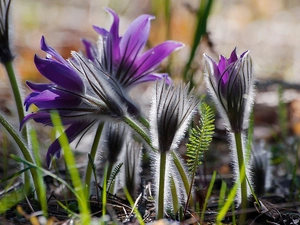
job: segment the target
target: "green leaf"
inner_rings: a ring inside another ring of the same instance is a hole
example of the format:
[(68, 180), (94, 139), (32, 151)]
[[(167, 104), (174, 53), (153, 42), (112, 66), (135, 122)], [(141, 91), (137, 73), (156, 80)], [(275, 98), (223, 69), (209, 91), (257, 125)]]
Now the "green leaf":
[(120, 171), (122, 166), (123, 166), (123, 163), (119, 163), (119, 164), (115, 166), (109, 178), (108, 183), (108, 192), (113, 194), (114, 185), (116, 180), (116, 178)]
[(215, 127), (214, 122), (214, 114), (210, 107), (207, 104), (203, 103), (200, 106), (200, 115), (199, 126), (195, 126), (197, 127), (191, 129), (191, 133), (189, 138), (189, 142), (187, 145), (187, 154), (188, 158), (187, 162), (188, 170), (190, 174), (195, 174), (197, 168), (202, 162), (201, 163), (202, 156), (204, 151), (208, 150), (210, 143), (211, 143)]
[(197, 14), (197, 22), (196, 29), (194, 33), (194, 38), (193, 43), (191, 47), (191, 52), (188, 60), (184, 70), (183, 79), (186, 82), (190, 82), (190, 88), (192, 89), (195, 85), (193, 81), (193, 76), (192, 65), (194, 58), (195, 58), (198, 47), (202, 38), (207, 32), (206, 30), (208, 17), (209, 17), (213, 2), (213, 0), (201, 0)]

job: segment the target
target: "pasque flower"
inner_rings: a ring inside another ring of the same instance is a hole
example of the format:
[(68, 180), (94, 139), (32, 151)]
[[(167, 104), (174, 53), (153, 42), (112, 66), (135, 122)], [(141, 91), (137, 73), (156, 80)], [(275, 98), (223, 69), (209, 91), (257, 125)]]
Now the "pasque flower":
[(154, 149), (158, 150), (158, 152), (154, 152), (152, 156), (153, 161), (157, 162), (154, 169), (155, 172), (157, 192), (157, 219), (162, 219), (164, 212), (164, 205), (170, 202), (168, 194), (171, 192), (167, 189), (170, 183), (170, 177), (176, 176), (171, 169), (172, 165), (172, 154), (178, 147), (179, 143), (182, 139), (199, 102), (199, 99), (192, 95), (189, 91), (189, 85), (180, 84), (177, 88), (173, 85), (167, 85), (165, 79), (158, 81), (157, 80), (150, 110), (150, 129), (152, 145)]
[(184, 85), (181, 83), (177, 88), (173, 85), (167, 85), (165, 81), (160, 81), (156, 83), (155, 90), (150, 111), (150, 128), (152, 143), (153, 147), (162, 152), (166, 152), (177, 149), (179, 143), (183, 137), (196, 108), (199, 103), (199, 99), (192, 95), (192, 93), (188, 91), (190, 85)]
[[(245, 132), (248, 128), (249, 115), (252, 108), (253, 97), (254, 93), (253, 89), (253, 79), (252, 62), (248, 51), (244, 52), (241, 56), (238, 56), (235, 48), (228, 59), (223, 56), (221, 56), (218, 64), (212, 59), (205, 54), (206, 74), (205, 78), (208, 89), (217, 107), (227, 126), (230, 145), (233, 165), (233, 169), (235, 174), (235, 181), (239, 180), (240, 186), (237, 192), (236, 198), (237, 202), (241, 204), (241, 209), (244, 210), (247, 208), (249, 191), (252, 180), (251, 177), (249, 159), (250, 155), (246, 151), (245, 142), (246, 144)], [(239, 224), (244, 224), (246, 219), (244, 214), (242, 214), (239, 219)], [(249, 184), (245, 181), (248, 180)]]
[[(69, 125), (65, 132), (70, 143), (81, 133), (96, 123), (105, 119), (110, 118), (119, 119), (126, 115), (134, 116), (138, 114), (138, 110), (123, 92), (118, 82), (98, 68), (92, 65), (90, 61), (81, 56), (79, 53), (73, 52), (71, 60), (65, 60), (52, 48), (46, 44), (44, 37), (41, 38), (41, 49), (47, 53), (47, 57), (44, 59), (36, 55), (34, 59), (35, 64), (40, 73), (52, 82), (48, 84), (36, 84), (29, 82), (26, 84), (34, 91), (26, 97), (24, 104), (27, 111), (32, 104), (36, 105), (39, 109), (36, 113), (29, 114), (22, 121), (21, 126), (30, 119), (46, 125), (52, 125), (50, 113), (54, 110), (58, 112), (64, 125)], [(50, 166), (52, 156), (60, 157), (60, 145), (57, 138), (49, 148), (47, 154), (47, 162)]]
[(122, 37), (119, 34), (119, 16), (112, 10), (107, 8), (106, 10), (113, 16), (113, 23), (109, 31), (103, 28), (96, 26), (94, 26), (95, 31), (99, 34), (99, 40), (97, 44), (91, 42), (86, 40), (83, 41), (86, 49), (86, 54), (89, 59), (93, 61), (96, 65), (116, 79), (123, 87), (131, 87), (141, 82), (152, 81), (159, 79), (166, 78), (167, 82), (170, 83), (170, 79), (168, 75), (164, 73), (157, 73), (157, 66), (168, 56), (175, 50), (182, 47), (184, 44), (173, 41), (166, 41), (151, 49), (145, 52), (142, 52), (146, 44), (149, 35), (150, 27), (150, 21), (155, 17), (150, 15), (141, 15), (132, 22)]
[(0, 62), (2, 63), (6, 63), (12, 61), (13, 57), (10, 47), (9, 40), (9, 13), (11, 2), (11, 0), (1, 0), (0, 3)]
[(218, 65), (212, 58), (204, 54), (206, 66), (206, 83), (210, 93), (220, 110), (224, 119), (227, 121), (227, 125), (230, 130), (234, 132), (242, 131), (247, 124), (250, 110), (253, 99), (253, 79), (252, 62), (248, 51), (244, 52), (241, 56), (238, 56), (235, 48), (228, 59), (221, 55)]

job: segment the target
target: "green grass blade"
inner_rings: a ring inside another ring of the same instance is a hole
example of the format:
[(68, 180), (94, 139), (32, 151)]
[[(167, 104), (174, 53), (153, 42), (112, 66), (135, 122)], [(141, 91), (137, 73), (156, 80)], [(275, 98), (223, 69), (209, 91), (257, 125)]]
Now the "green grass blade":
[(91, 157), (89, 153), (88, 155), (89, 163), (91, 164), (92, 170), (94, 177), (95, 184), (96, 188), (95, 187), (96, 191), (97, 200), (100, 202), (99, 198), (99, 194), (98, 187), (97, 187), (99, 183), (98, 180), (96, 172), (96, 167), (94, 163), (94, 158)]
[(240, 187), (240, 182), (244, 179), (246, 174), (245, 173), (241, 173), (239, 178), (234, 185), (232, 189), (231, 189), (227, 199), (224, 205), (218, 213), (216, 220), (217, 220), (217, 223), (221, 223), (222, 219), (223, 220), (227, 213), (230, 207), (234, 202), (239, 185)]
[(218, 207), (219, 211), (223, 205), (224, 205), (226, 192), (227, 188), (227, 186), (225, 182), (223, 180), (222, 182), (219, 196)]
[(79, 171), (78, 171), (74, 156), (70, 147), (68, 139), (66, 135), (63, 131), (63, 127), (59, 116), (57, 113), (52, 113), (51, 116), (52, 121), (54, 125), (54, 129), (59, 133), (61, 134), (58, 139), (64, 154), (64, 158), (67, 166), (67, 169), (71, 177), (72, 183), (76, 192), (78, 195), (77, 199), (79, 207), (80, 215), (81, 220), (82, 224), (90, 224), (91, 218), (89, 206), (89, 202), (85, 195), (84, 186), (80, 178)]
[(73, 216), (71, 217), (80, 218), (80, 216), (71, 210), (70, 211), (70, 207), (66, 206), (61, 202), (58, 200), (56, 200), (60, 207), (61, 207), (69, 214)]
[(203, 203), (203, 208), (201, 214), (201, 221), (205, 220), (204, 219), (204, 215), (208, 201), (211, 195), (212, 191), (216, 178), (216, 171), (214, 171), (212, 176), (210, 184), (208, 188), (207, 194), (206, 195), (204, 205)]
[(180, 177), (182, 181), (187, 195), (188, 195), (190, 188), (189, 178), (187, 173), (186, 172), (178, 155), (173, 151), (170, 153), (172, 154), (172, 158), (176, 168), (178, 171)]
[(44, 175), (47, 175), (51, 177), (67, 187), (74, 195), (76, 198), (80, 198), (80, 197), (73, 187), (67, 182), (58, 176), (47, 170), (41, 167), (38, 167), (37, 165), (30, 162), (21, 158), (18, 156), (12, 154), (11, 157), (13, 159), (17, 161), (25, 164), (31, 168), (34, 169), (41, 171)]
[(94, 160), (98, 147), (98, 146), (102, 132), (104, 124), (105, 123), (100, 123), (98, 126), (92, 146), (91, 151), (89, 155), (89, 159), (88, 164), (86, 171), (85, 180), (86, 194), (87, 192), (86, 196), (89, 197), (90, 186), (91, 180), (92, 172), (94, 169)]
[(216, 220), (217, 220), (217, 223), (221, 223), (222, 219), (223, 220), (227, 213), (230, 207), (234, 202), (238, 187), (239, 187), (239, 182), (236, 182), (230, 192), (226, 201), (225, 202), (225, 203), (221, 209), (218, 213)]
[(190, 82), (191, 88), (194, 86), (193, 79), (193, 75), (190, 69), (196, 53), (198, 47), (201, 39), (204, 34), (206, 34), (206, 29), (208, 16), (209, 16), (213, 1), (214, 0), (201, 0), (200, 3), (199, 9), (197, 15), (197, 27), (195, 33), (193, 44), (191, 50), (190, 56), (184, 70), (183, 78), (185, 82)]
[(134, 212), (138, 220), (140, 225), (145, 225), (145, 224), (141, 215), (134, 203), (126, 187), (124, 187), (124, 192), (126, 196), (126, 197), (130, 204), (133, 209)]
[(107, 186), (108, 178), (107, 174), (108, 176), (108, 171), (110, 166), (109, 163), (106, 163), (105, 165), (103, 183), (102, 200), (102, 217), (104, 218), (106, 214), (107, 197)]
[(2, 179), (0, 179), (0, 183), (5, 182), (6, 182), (11, 179), (15, 178), (25, 172), (31, 169), (31, 167), (28, 167), (23, 169), (19, 171), (18, 171), (13, 174)]

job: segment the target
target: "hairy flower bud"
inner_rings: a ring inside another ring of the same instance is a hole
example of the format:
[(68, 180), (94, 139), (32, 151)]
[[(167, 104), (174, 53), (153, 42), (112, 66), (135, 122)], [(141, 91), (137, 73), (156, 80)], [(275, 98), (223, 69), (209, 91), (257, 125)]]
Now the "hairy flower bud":
[(253, 77), (252, 62), (248, 51), (244, 52), (240, 57), (237, 56), (235, 48), (228, 59), (223, 56), (221, 56), (218, 64), (211, 58), (204, 53), (205, 61), (206, 74), (205, 78), (208, 89), (213, 99), (226, 122), (227, 128), (233, 132), (238, 132), (244, 130), (247, 125), (250, 111), (253, 100)]

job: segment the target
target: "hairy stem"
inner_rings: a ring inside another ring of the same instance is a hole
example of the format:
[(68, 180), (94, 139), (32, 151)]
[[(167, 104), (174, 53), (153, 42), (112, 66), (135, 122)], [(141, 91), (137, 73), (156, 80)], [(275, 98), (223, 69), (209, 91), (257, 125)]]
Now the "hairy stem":
[(159, 172), (159, 176), (158, 193), (158, 203), (157, 216), (157, 220), (162, 219), (164, 215), (164, 194), (165, 182), (166, 164), (167, 153), (165, 152), (161, 152), (160, 155), (160, 161)]
[[(151, 140), (150, 139), (147, 133), (134, 121), (130, 118), (128, 117), (124, 117), (123, 120), (126, 124), (130, 126), (134, 131), (138, 133), (147, 144), (152, 148)], [(146, 121), (145, 118), (144, 121)]]
[[(0, 114), (0, 122), (6, 130), (12, 137), (18, 146), (22, 153), (24, 158), (29, 162), (32, 163), (34, 163), (29, 150), (17, 131), (13, 128), (11, 124), (4, 118), (2, 114)], [(30, 170), (34, 184), (35, 188), (38, 193), (37, 192), (37, 196), (39, 196), (39, 190), (38, 175), (36, 170), (32, 168)], [(30, 179), (26, 173), (25, 174), (25, 187), (27, 191), (29, 191), (28, 189), (30, 186)]]
[(241, 132), (237, 132), (235, 133), (234, 133), (236, 148), (238, 160), (239, 172), (239, 177), (244, 177), (244, 179), (242, 179), (240, 180), (241, 196), (241, 208), (242, 212), (239, 218), (239, 224), (244, 224), (246, 219), (246, 214), (244, 213), (245, 209), (246, 211), (248, 198), (247, 191), (247, 182), (245, 178), (246, 177), (246, 169), (244, 157), (242, 139), (242, 134)]
[[(23, 104), (20, 91), (18, 84), (17, 79), (15, 75), (12, 63), (12, 61), (5, 63), (5, 68), (7, 72), (13, 94), (15, 101), (18, 114), (19, 121), (21, 124), (21, 122), (24, 117), (24, 111)], [(24, 138), (27, 142), (27, 131), (26, 124), (22, 130), (23, 139)]]
[[(189, 193), (190, 186), (189, 182), (189, 179), (187, 173), (186, 173), (184, 168), (177, 155), (174, 151), (171, 152), (173, 160), (173, 161), (178, 171), (184, 185), (186, 192), (187, 196)], [(123, 121), (139, 134), (144, 141), (150, 146), (152, 150), (156, 151), (153, 147), (150, 139), (147, 133), (137, 124), (131, 119), (127, 117), (125, 117)], [(145, 119), (142, 117), (140, 117), (139, 120), (144, 122), (145, 127), (149, 129), (149, 122)], [(193, 199), (190, 199), (190, 204), (193, 205)]]

